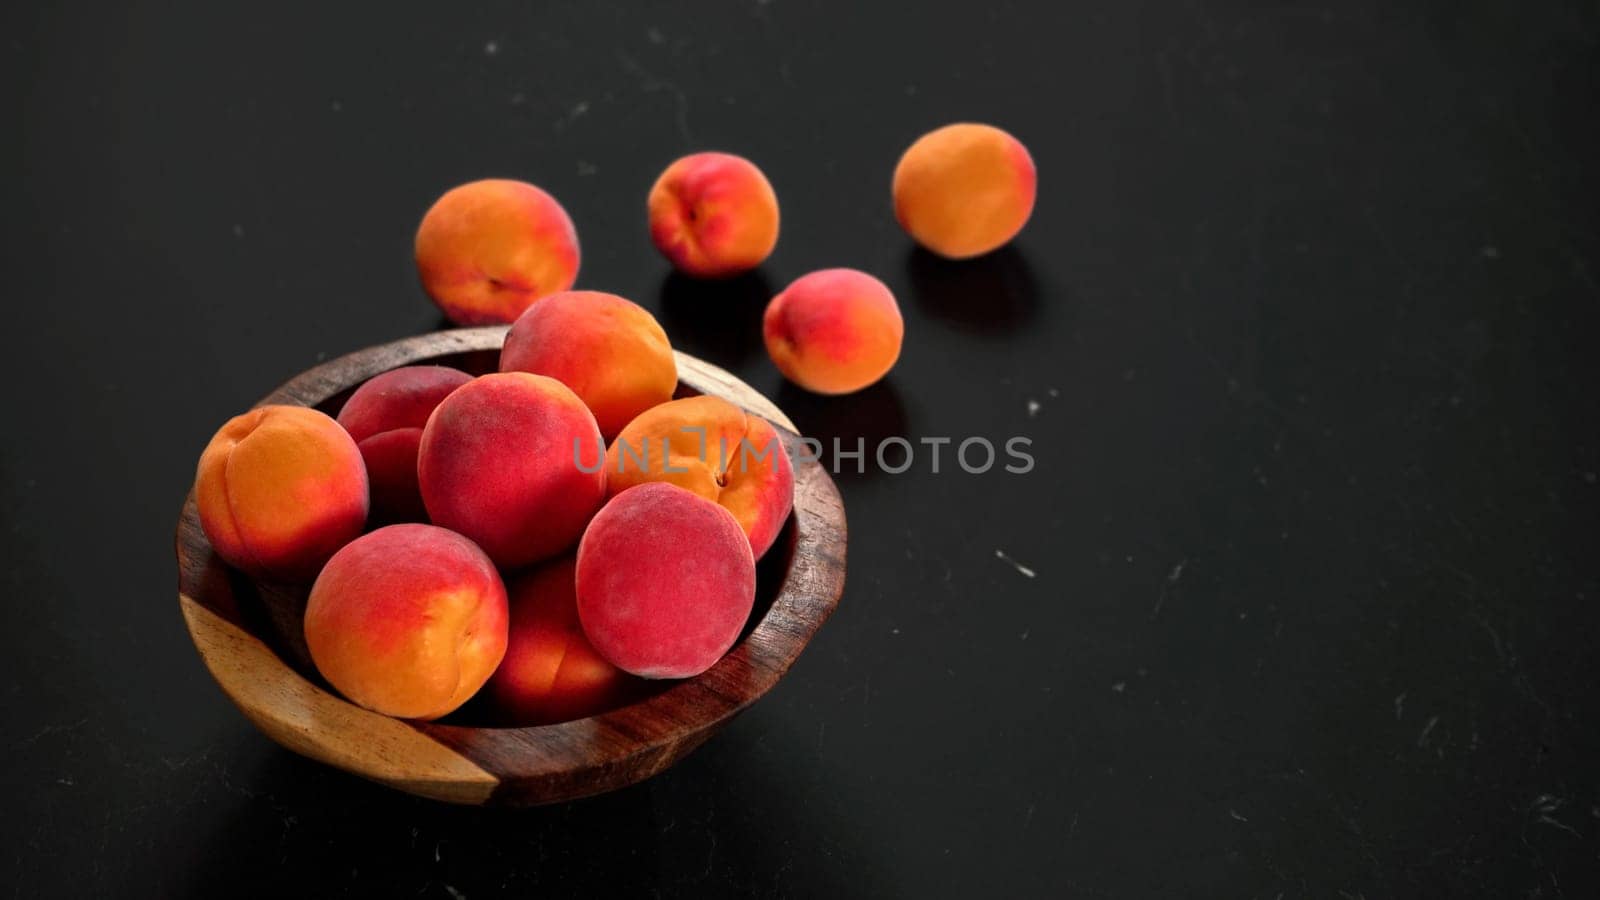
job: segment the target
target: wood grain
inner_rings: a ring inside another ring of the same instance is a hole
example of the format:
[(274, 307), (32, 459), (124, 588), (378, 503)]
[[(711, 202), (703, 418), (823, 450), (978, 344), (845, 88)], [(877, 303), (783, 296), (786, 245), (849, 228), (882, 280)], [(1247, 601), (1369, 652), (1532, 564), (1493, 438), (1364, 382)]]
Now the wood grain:
[(428, 737), (406, 723), (354, 706), (324, 691), (277, 660), (270, 649), (257, 638), (180, 593), (180, 604), (192, 638), (214, 677), (244, 714), (273, 739), (301, 754), (428, 797), (462, 803), (483, 803), (497, 786), (497, 779), (467, 758)]
[[(180, 605), (198, 652), (221, 688), (264, 733), (293, 751), (402, 790), (450, 802), (522, 805), (563, 801), (616, 789), (659, 773), (705, 741), (731, 718), (767, 692), (785, 674), (837, 604), (844, 586), (846, 529), (841, 498), (827, 473), (804, 453), (792, 422), (769, 400), (722, 369), (679, 352), (680, 394), (705, 393), (718, 395), (776, 423), (795, 464), (795, 514), (762, 565), (764, 575), (752, 628), (714, 668), (629, 706), (601, 715), (556, 725), (522, 728), (492, 728), (454, 722), (414, 723), (392, 719), (357, 707), (332, 692), (311, 667), (299, 629), (308, 585), (259, 584), (228, 568), (212, 551), (200, 527), (191, 492), (180, 517), (176, 534)], [(452, 365), (474, 373), (493, 372), (505, 326), (441, 331), (362, 350), (320, 365), (294, 378), (260, 402), (313, 406), (333, 415), (355, 387), (379, 372), (414, 363)]]

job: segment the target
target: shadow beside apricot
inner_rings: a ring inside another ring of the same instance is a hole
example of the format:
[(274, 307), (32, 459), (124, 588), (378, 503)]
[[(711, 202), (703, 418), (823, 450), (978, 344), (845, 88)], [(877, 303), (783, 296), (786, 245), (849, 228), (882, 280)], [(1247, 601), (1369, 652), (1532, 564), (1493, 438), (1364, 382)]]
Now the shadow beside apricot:
[(774, 293), (773, 287), (760, 269), (733, 278), (718, 280), (696, 279), (674, 271), (664, 279), (659, 290), (659, 320), (668, 333), (674, 348), (727, 368), (732, 368), (764, 354), (762, 323), (765, 310)]
[[(821, 464), (836, 478), (845, 481), (874, 477), (880, 473), (874, 455), (880, 443), (888, 437), (906, 437), (910, 424), (900, 395), (890, 376), (854, 394), (829, 396), (812, 393), (786, 381), (779, 388), (774, 400), (800, 428), (802, 436), (821, 441)], [(865, 450), (860, 466), (852, 459), (840, 461), (834, 459), (835, 442), (847, 452), (854, 452), (859, 443)], [(900, 451), (890, 449), (890, 463), (898, 465), (901, 459)]]
[(1003, 335), (1021, 330), (1034, 318), (1040, 300), (1038, 283), (1026, 258), (1014, 245), (1008, 245), (983, 256), (966, 260), (948, 260), (915, 245), (906, 253), (905, 266), (912, 288), (910, 300), (931, 317), (942, 320), (965, 332), (980, 335)]

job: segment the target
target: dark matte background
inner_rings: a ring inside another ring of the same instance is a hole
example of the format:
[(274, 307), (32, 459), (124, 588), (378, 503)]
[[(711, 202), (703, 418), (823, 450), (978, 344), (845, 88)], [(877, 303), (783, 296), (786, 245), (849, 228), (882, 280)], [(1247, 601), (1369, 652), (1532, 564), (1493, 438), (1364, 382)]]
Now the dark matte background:
[[(0, 855), (16, 896), (414, 895), (428, 897), (631, 894), (1221, 896), (1596, 896), (1600, 888), (1599, 484), (1596, 6), (1592, 3), (927, 2), (906, 7), (764, 3), (369, 4), (56, 4), (5, 9), (4, 351), (0, 353), (0, 533), (4, 534)], [(537, 180), (567, 205), (583, 237), (581, 286), (622, 292), (658, 313), (677, 345), (741, 373), (817, 437), (1031, 436), (1040, 465), (1032, 474), (841, 476), (851, 527), (849, 584), (839, 612), (776, 692), (672, 772), (602, 799), (525, 812), (457, 810), (395, 794), (300, 759), (258, 735), (214, 687), (189, 644), (177, 610), (171, 533), (198, 453), (214, 428), (292, 374), (333, 355), (439, 326), (412, 269), (410, 241), (421, 212), (447, 186), (490, 174)], [(915, 252), (891, 219), (886, 186), (898, 153), (923, 130), (959, 118), (998, 122), (1028, 143), (1042, 172), (1036, 217), (1012, 248), (957, 266)], [(855, 397), (818, 399), (785, 387), (762, 353), (757, 326), (764, 299), (805, 270), (842, 264), (872, 271), (894, 288), (907, 318), (905, 354), (889, 380)], [(759, 275), (717, 287), (672, 278), (645, 238), (644, 193), (676, 154), (711, 147), (759, 160), (783, 200), (783, 240)]]

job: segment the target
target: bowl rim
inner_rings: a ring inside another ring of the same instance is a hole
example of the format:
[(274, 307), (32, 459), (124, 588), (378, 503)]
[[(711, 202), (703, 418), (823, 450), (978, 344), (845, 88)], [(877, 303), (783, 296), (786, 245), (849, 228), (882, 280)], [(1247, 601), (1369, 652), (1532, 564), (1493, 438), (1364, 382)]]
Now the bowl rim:
[[(552, 725), (496, 728), (400, 720), (361, 708), (302, 675), (249, 627), (229, 581), (238, 575), (215, 555), (200, 526), (192, 488), (186, 499), (175, 534), (180, 607), (195, 648), (222, 690), (257, 727), (291, 750), (350, 772), (419, 795), (455, 802), (521, 805), (562, 801), (604, 792), (643, 780), (671, 765), (777, 684), (838, 605), (845, 579), (846, 523), (840, 493), (813, 453), (805, 453), (793, 422), (771, 401), (728, 372), (682, 352), (676, 352), (681, 387), (718, 396), (773, 421), (794, 462), (795, 490), (790, 560), (771, 605), (745, 636), (711, 669), (628, 706), (602, 714)], [(371, 347), (324, 362), (290, 379), (256, 403), (314, 407), (386, 370), (499, 349), (508, 325), (442, 330)]]

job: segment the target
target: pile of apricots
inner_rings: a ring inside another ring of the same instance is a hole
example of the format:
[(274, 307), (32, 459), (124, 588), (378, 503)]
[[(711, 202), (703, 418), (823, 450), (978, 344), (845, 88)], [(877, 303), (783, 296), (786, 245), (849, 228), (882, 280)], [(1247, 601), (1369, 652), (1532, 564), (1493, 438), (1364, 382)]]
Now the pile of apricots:
[[(754, 607), (757, 561), (773, 547), (791, 511), (795, 474), (777, 430), (767, 421), (715, 396), (674, 397), (678, 376), (669, 338), (649, 311), (615, 294), (573, 289), (581, 258), (574, 224), (551, 194), (523, 181), (483, 180), (453, 188), (428, 209), (416, 233), (415, 258), (423, 288), (450, 320), (463, 325), (510, 323), (495, 373), (476, 377), (441, 365), (394, 368), (358, 386), (334, 418), (306, 407), (260, 406), (225, 423), (201, 454), (194, 492), (203, 529), (221, 560), (257, 579), (311, 584), (304, 616), (304, 636), (316, 669), (341, 695), (370, 710), (405, 719), (438, 719), (480, 693), (505, 724), (547, 724), (595, 714), (627, 702), (647, 679), (689, 678), (713, 666), (735, 643)], [(915, 242), (947, 258), (972, 258), (1006, 244), (1027, 222), (1035, 199), (1036, 169), (1022, 143), (991, 125), (954, 124), (924, 135), (906, 150), (892, 176), (893, 213)], [(885, 284), (864, 272), (836, 267), (803, 275), (771, 299), (762, 322), (766, 349), (783, 376), (813, 392), (845, 395), (882, 379), (900, 356), (904, 325), (895, 299)], [(661, 174), (647, 196), (649, 237), (671, 265), (691, 277), (725, 278), (757, 267), (772, 253), (779, 236), (778, 195), (758, 167), (739, 156), (707, 152), (680, 158)]]

